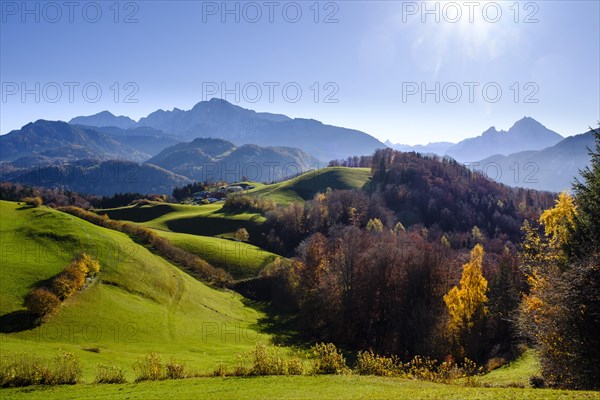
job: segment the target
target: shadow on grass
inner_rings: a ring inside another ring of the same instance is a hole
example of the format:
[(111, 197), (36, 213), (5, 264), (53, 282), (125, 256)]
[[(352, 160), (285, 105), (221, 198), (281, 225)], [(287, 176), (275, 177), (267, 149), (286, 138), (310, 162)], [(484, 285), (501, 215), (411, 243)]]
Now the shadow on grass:
[(175, 211), (171, 204), (166, 203), (164, 204), (157, 204), (133, 206), (133, 207), (128, 206), (119, 208), (103, 210), (101, 209), (95, 210), (96, 214), (101, 215), (107, 214), (111, 220), (121, 220), (141, 223), (150, 221)]
[(258, 331), (272, 336), (273, 344), (281, 346), (294, 347), (308, 349), (312, 345), (312, 341), (300, 333), (299, 324), (297, 313), (288, 311), (284, 312), (278, 310), (268, 302), (259, 302), (245, 298), (241, 301), (247, 306), (262, 312), (265, 315), (259, 319), (256, 324), (250, 327)]
[(5, 314), (0, 317), (0, 333), (14, 333), (32, 329), (38, 326), (38, 322), (37, 318), (28, 312), (23, 310), (20, 310)]

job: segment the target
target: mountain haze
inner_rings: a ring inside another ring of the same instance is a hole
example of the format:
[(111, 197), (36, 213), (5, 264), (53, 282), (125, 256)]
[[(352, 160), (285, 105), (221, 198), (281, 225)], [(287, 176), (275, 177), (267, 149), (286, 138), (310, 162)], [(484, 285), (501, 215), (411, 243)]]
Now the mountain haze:
[(482, 135), (472, 138), (466, 139), (449, 148), (446, 152), (447, 155), (461, 162), (471, 162), (489, 157), (497, 154), (506, 155), (518, 152), (530, 150), (540, 150), (555, 145), (564, 138), (561, 135), (547, 128), (531, 117), (525, 117), (518, 121), (507, 131), (499, 131), (493, 126), (486, 131)]
[(486, 171), (491, 178), (510, 186), (515, 186), (548, 191), (559, 192), (570, 189), (575, 177), (579, 177), (579, 170), (583, 169), (591, 163), (587, 148), (594, 148), (594, 137), (592, 131), (586, 133), (565, 138), (556, 145), (537, 151), (527, 151), (506, 155), (497, 155), (481, 160), (475, 168)]
[(425, 145), (413, 145), (395, 144), (389, 141), (384, 142), (387, 146), (399, 151), (408, 152), (416, 152), (424, 154), (434, 154), (438, 155), (443, 156), (449, 148), (455, 145), (455, 143), (447, 142), (437, 142), (429, 143)]
[(111, 112), (107, 111), (102, 111), (102, 112), (89, 116), (81, 116), (73, 118), (68, 122), (71, 124), (82, 125), (98, 127), (107, 127), (107, 126), (120, 128), (123, 129), (128, 129), (134, 127), (136, 124), (136, 122), (130, 118), (125, 116), (114, 116)]
[[(218, 138), (230, 141), (237, 145), (250, 144), (261, 146), (282, 146), (299, 148), (322, 161), (328, 161), (356, 155), (369, 155), (376, 149), (386, 147), (382, 142), (364, 132), (324, 124), (312, 119), (292, 118), (279, 114), (257, 112), (234, 105), (224, 100), (214, 98), (209, 101), (198, 102), (192, 109), (186, 111), (176, 108), (170, 111), (158, 110), (141, 119), (136, 123), (136, 127), (148, 127), (191, 140), (198, 137), (207, 137)], [(104, 126), (118, 124), (117, 118), (102, 113), (102, 119), (97, 116), (75, 118), (71, 121), (89, 125), (100, 124)]]

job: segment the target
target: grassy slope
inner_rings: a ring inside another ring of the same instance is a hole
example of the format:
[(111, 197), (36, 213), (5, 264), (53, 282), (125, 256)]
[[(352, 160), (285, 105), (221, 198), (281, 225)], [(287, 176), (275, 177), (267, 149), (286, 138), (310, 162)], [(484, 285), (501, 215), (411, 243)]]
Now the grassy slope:
[(295, 178), (282, 182), (253, 189), (249, 193), (267, 197), (272, 199), (279, 204), (287, 204), (312, 199), (317, 192), (325, 192), (328, 187), (335, 189), (359, 189), (363, 187), (368, 180), (370, 175), (370, 169), (366, 168), (331, 167), (308, 172)]
[(252, 277), (276, 257), (273, 253), (268, 252), (250, 244), (231, 241), (220, 237), (230, 237), (239, 227), (245, 227), (253, 235), (259, 235), (264, 217), (251, 213), (229, 214), (220, 211), (223, 204), (203, 205), (187, 205), (154, 203), (150, 205), (121, 207), (113, 209), (97, 210), (97, 214), (108, 214), (111, 219), (128, 220), (150, 228), (156, 229), (157, 233), (169, 239), (174, 245), (192, 253), (199, 255), (213, 265), (224, 269), (229, 272), (237, 279)]
[(139, 222), (144, 226), (161, 230), (205, 236), (216, 236), (221, 235), (226, 236), (231, 234), (241, 227), (246, 228), (251, 235), (260, 233), (262, 224), (265, 220), (264, 216), (254, 213), (229, 214), (221, 211), (222, 204), (203, 205), (199, 206), (193, 205), (155, 204), (156, 205), (139, 207), (138, 211), (133, 207), (123, 207), (118, 209), (97, 211), (99, 214), (107, 213), (111, 219), (121, 219)]
[[(24, 295), (33, 287), (57, 274), (77, 252), (86, 251), (96, 255), (102, 264), (101, 281), (64, 303), (50, 321), (35, 329), (9, 334), (0, 334), (0, 345), (2, 352), (32, 352), (41, 356), (50, 356), (60, 349), (76, 352), (80, 356), (85, 367), (84, 378), (88, 381), (93, 378), (97, 362), (120, 365), (130, 372), (132, 364), (139, 354), (152, 351), (164, 354), (166, 359), (171, 353), (194, 369), (212, 368), (219, 362), (234, 363), (236, 353), (248, 350), (259, 340), (268, 341), (268, 337), (258, 333), (254, 328), (262, 314), (243, 305), (240, 296), (232, 292), (215, 290), (193, 279), (163, 259), (135, 243), (126, 235), (90, 224), (75, 217), (43, 207), (38, 209), (22, 208), (13, 203), (1, 201), (0, 208), (2, 219), (0, 233), (2, 260), (0, 271), (0, 321), (6, 321), (7, 315), (16, 315), (23, 310), (22, 303)], [(83, 347), (97, 347), (101, 350), (99, 354), (83, 351)]]
[(215, 266), (222, 268), (227, 271), (236, 279), (242, 279), (256, 276), (261, 269), (276, 258), (278, 256), (251, 244), (214, 237), (201, 236), (157, 230), (158, 234), (166, 238), (174, 245), (199, 256)]
[(533, 376), (540, 376), (540, 368), (539, 361), (534, 350), (527, 350), (523, 355), (516, 360), (493, 371), (480, 378), (481, 383), (491, 386), (529, 386), (529, 378)]
[(109, 399), (127, 398), (132, 399), (158, 398), (163, 399), (289, 399), (416, 399), (463, 399), (467, 400), (496, 399), (538, 399), (542, 400), (567, 399), (600, 399), (600, 392), (581, 392), (533, 389), (497, 388), (471, 388), (459, 386), (437, 384), (419, 381), (363, 376), (303, 376), (299, 377), (220, 378), (204, 378), (119, 385), (83, 385), (39, 388), (32, 392), (31, 388), (0, 390), (9, 398), (46, 399), (58, 398), (63, 399), (98, 398)]

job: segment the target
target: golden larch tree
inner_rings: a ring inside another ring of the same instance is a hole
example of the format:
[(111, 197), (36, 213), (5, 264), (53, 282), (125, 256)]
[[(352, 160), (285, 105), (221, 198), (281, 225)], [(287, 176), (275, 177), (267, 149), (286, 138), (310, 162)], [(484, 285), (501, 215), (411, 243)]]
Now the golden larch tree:
[(458, 337), (465, 333), (473, 329), (476, 323), (484, 317), (487, 313), (487, 308), (486, 304), (488, 300), (486, 293), (488, 288), (488, 283), (482, 274), (482, 266), (484, 250), (482, 245), (477, 244), (470, 253), (470, 261), (464, 265), (462, 275), (459, 286), (453, 287), (444, 297), (444, 301), (448, 310), (449, 316), (449, 328), (454, 337)]

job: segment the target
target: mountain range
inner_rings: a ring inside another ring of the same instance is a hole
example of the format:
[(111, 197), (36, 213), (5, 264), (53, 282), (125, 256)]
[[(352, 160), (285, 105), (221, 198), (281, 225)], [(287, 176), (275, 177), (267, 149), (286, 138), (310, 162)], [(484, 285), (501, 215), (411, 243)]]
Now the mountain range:
[(561, 135), (547, 128), (531, 117), (525, 117), (518, 121), (507, 131), (503, 130), (499, 131), (493, 126), (477, 137), (466, 139), (447, 149), (445, 155), (449, 156), (460, 162), (473, 162), (479, 160), (498, 154), (506, 155), (526, 150), (540, 150), (555, 145), (564, 138)]
[(410, 152), (412, 151), (424, 154), (435, 154), (441, 156), (448, 156), (460, 162), (470, 163), (496, 155), (507, 155), (521, 151), (540, 150), (554, 145), (564, 139), (561, 135), (549, 129), (531, 117), (525, 117), (514, 123), (508, 131), (498, 130), (493, 126), (478, 136), (465, 139), (457, 143), (445, 142), (436, 142), (425, 145), (411, 145), (396, 144), (386, 141), (386, 145), (400, 151)]
[[(105, 182), (95, 181), (97, 187), (76, 183), (69, 187), (59, 167), (66, 165), (84, 178), (96, 168), (105, 169), (121, 162), (124, 166), (134, 163), (140, 166), (145, 183), (136, 187), (141, 193), (153, 193), (158, 189), (170, 192), (173, 186), (193, 180), (214, 180), (237, 181), (245, 177), (256, 181), (270, 182), (294, 175), (319, 166), (330, 160), (356, 155), (369, 155), (377, 148), (389, 146), (401, 151), (442, 155), (469, 164), (505, 184), (542, 190), (559, 191), (568, 189), (572, 180), (589, 161), (586, 147), (593, 143), (593, 136), (589, 133), (565, 138), (530, 117), (524, 117), (506, 131), (491, 127), (480, 135), (457, 143), (441, 142), (412, 146), (384, 143), (363, 132), (326, 125), (312, 119), (293, 119), (284, 115), (258, 112), (239, 107), (222, 100), (214, 99), (196, 104), (191, 110), (155, 111), (137, 122), (127, 116), (116, 116), (107, 111), (87, 117), (74, 117), (70, 122), (38, 120), (0, 137), (0, 172), (3, 180), (83, 189), (92, 194), (107, 193), (120, 187)], [(55, 178), (32, 179), (36, 174)]]
[(2, 160), (0, 167), (1, 179), (35, 186), (58, 187), (83, 193), (103, 195), (126, 191), (133, 191), (145, 194), (154, 193), (170, 193), (174, 187), (194, 181), (238, 181), (244, 178), (264, 182), (270, 182), (292, 176), (320, 166), (320, 161), (297, 148), (279, 147), (262, 147), (255, 145), (237, 145), (221, 139), (199, 138), (187, 143), (153, 128), (142, 127), (125, 129), (115, 127), (93, 128), (74, 125), (59, 121), (38, 120), (25, 126), (21, 129), (0, 137)]
[(589, 165), (590, 159), (587, 148), (594, 145), (593, 133), (589, 132), (565, 138), (530, 117), (525, 117), (518, 121), (507, 131), (499, 131), (493, 126), (478, 136), (466, 139), (458, 143), (441, 142), (424, 145), (411, 146), (386, 142), (388, 146), (401, 151), (411, 151), (453, 158), (483, 172), (490, 178), (507, 185), (547, 191), (559, 192), (570, 189), (574, 178), (579, 177), (579, 171)]
[(126, 117), (117, 117), (106, 111), (92, 116), (73, 118), (70, 123), (83, 124), (100, 128), (110, 126), (129, 129), (133, 127), (150, 127), (174, 135), (186, 140), (192, 140), (199, 137), (208, 137), (228, 140), (237, 145), (252, 144), (263, 146), (275, 146), (296, 147), (324, 162), (356, 155), (368, 155), (378, 148), (386, 148), (384, 144), (369, 134), (356, 130), (327, 125), (313, 119), (291, 118), (284, 115), (258, 112), (240, 107), (221, 99), (214, 99), (200, 102), (188, 111), (175, 108), (171, 111), (157, 110), (136, 122)]
[(516, 186), (548, 191), (559, 192), (570, 189), (575, 178), (579, 176), (579, 170), (583, 169), (590, 164), (590, 156), (587, 148), (594, 148), (594, 134), (590, 131), (586, 133), (568, 137), (553, 146), (537, 151), (524, 151), (506, 155), (495, 155), (484, 159), (474, 164), (474, 168), (485, 172), (490, 178), (510, 186)]

